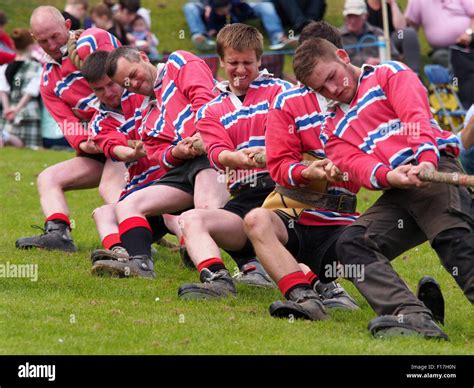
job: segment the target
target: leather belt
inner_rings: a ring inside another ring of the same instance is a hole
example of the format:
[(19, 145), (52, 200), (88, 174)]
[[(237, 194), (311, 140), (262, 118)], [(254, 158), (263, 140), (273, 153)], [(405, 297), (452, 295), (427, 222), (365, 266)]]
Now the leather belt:
[(344, 213), (353, 213), (356, 211), (357, 201), (357, 196), (345, 194), (336, 195), (320, 193), (303, 188), (299, 188), (291, 189), (277, 185), (276, 186), (275, 191), (280, 194), (308, 205), (308, 208), (320, 208), (332, 211)]

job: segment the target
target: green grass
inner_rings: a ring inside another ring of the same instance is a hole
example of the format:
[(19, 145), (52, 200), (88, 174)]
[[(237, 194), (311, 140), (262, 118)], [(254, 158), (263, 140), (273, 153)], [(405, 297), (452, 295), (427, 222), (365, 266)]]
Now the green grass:
[[(447, 305), (447, 320), (445, 328), (451, 339), (448, 344), (407, 338), (381, 341), (372, 339), (366, 330), (367, 322), (376, 315), (349, 282), (341, 282), (355, 297), (363, 309), (356, 312), (334, 312), (330, 322), (292, 322), (272, 319), (268, 313), (269, 303), (281, 298), (279, 292), (239, 287), (239, 299), (206, 303), (178, 301), (177, 290), (181, 284), (197, 280), (196, 273), (183, 268), (178, 255), (159, 247), (159, 258), (156, 264), (157, 279), (153, 281), (138, 279), (101, 279), (90, 276), (89, 254), (99, 243), (90, 212), (102, 203), (95, 190), (72, 192), (67, 194), (76, 229), (72, 232), (80, 252), (71, 255), (44, 251), (17, 251), (13, 243), (18, 237), (36, 233), (28, 226), (32, 224), (43, 225), (43, 220), (36, 190), (36, 176), (47, 166), (71, 157), (70, 153), (61, 152), (0, 149), (0, 262), (39, 264), (39, 277), (37, 283), (26, 279), (0, 278), (0, 354), (324, 354), (473, 354), (474, 323), (472, 319), (472, 308), (426, 244), (407, 253), (393, 264), (413, 290), (420, 276), (433, 275), (441, 282)], [(160, 50), (192, 49), (181, 8), (186, 0), (143, 0), (144, 6), (152, 10), (153, 28), (160, 39)], [(37, 0), (6, 0), (0, 6), (9, 16), (8, 32), (15, 27), (27, 27), (31, 10), (44, 2)], [(344, 0), (332, 0), (328, 2), (327, 20), (336, 25), (342, 24), (341, 10)], [(366, 209), (378, 194), (364, 192), (359, 195), (360, 211)], [(63, 7), (64, 0), (50, 0), (48, 4)], [(284, 71), (291, 72), (291, 62), (287, 59)], [(234, 268), (233, 262), (226, 257), (228, 268)], [(184, 39), (178, 39), (181, 29), (186, 33)], [(423, 51), (427, 50), (426, 42), (422, 40)]]
[[(93, 209), (101, 203), (96, 190), (76, 191), (67, 194), (72, 216), (76, 225), (73, 234), (80, 251), (76, 255), (36, 250), (20, 251), (15, 249), (14, 242), (18, 237), (35, 233), (30, 224), (42, 225), (43, 221), (36, 191), (35, 179), (43, 168), (73, 156), (65, 152), (0, 149), (0, 200), (1, 206), (0, 229), (0, 263), (38, 264), (38, 282), (27, 279), (0, 278), (0, 354), (316, 354), (473, 354), (474, 323), (472, 319), (472, 308), (450, 276), (444, 271), (434, 253), (425, 244), (395, 261), (395, 267), (413, 290), (422, 275), (434, 275), (442, 285), (447, 307), (446, 330), (452, 341), (444, 343), (414, 339), (373, 340), (366, 330), (368, 321), (376, 315), (349, 282), (341, 281), (363, 308), (356, 312), (334, 312), (330, 321), (321, 323), (277, 320), (268, 315), (268, 305), (281, 297), (278, 291), (268, 291), (239, 286), (239, 297), (235, 300), (207, 302), (184, 302), (177, 299), (177, 290), (181, 284), (197, 280), (197, 274), (182, 267), (178, 254), (160, 248), (156, 265), (157, 279), (153, 281), (141, 279), (104, 279), (91, 276), (89, 254), (99, 243), (90, 214)], [(376, 197), (375, 193), (364, 192), (359, 195), (360, 211), (364, 210)], [(233, 262), (226, 257), (228, 268), (234, 268)]]

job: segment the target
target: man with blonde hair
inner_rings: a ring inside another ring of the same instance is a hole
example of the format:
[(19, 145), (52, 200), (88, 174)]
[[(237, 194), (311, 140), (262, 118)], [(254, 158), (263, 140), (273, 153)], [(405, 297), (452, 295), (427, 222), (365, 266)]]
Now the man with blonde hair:
[(210, 162), (215, 169), (226, 175), (232, 199), (220, 209), (197, 209), (186, 212), (180, 218), (187, 250), (194, 264), (200, 273), (200, 279), (203, 284), (185, 284), (179, 290), (178, 295), (184, 299), (208, 299), (235, 296), (237, 292), (232, 279), (221, 257), (220, 248), (225, 249), (236, 261), (245, 277), (251, 274), (252, 284), (262, 287), (272, 287), (273, 283), (257, 260), (251, 244), (244, 232), (243, 218), (251, 210), (261, 205), (269, 193), (273, 190), (274, 184), (265, 166), (254, 159), (256, 153), (264, 150), (267, 115), (271, 103), (277, 94), (291, 87), (290, 83), (274, 77), (265, 70), (259, 71), (263, 49), (263, 37), (254, 27), (238, 23), (225, 26), (217, 36), (217, 51), (227, 79), (214, 87), (220, 93), (215, 99), (202, 107), (198, 113), (196, 124), (205, 144)]

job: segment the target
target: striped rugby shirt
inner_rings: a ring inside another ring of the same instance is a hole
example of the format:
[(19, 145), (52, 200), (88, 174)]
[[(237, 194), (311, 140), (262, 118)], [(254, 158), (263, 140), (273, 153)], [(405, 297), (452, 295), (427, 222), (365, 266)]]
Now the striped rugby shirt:
[[(116, 160), (117, 158), (113, 151), (116, 146), (128, 146), (128, 140), (141, 140), (142, 119), (149, 109), (149, 98), (142, 95), (137, 94), (124, 90), (121, 100), (121, 104), (122, 110), (113, 110), (101, 104), (99, 110), (94, 116), (90, 123), (90, 128), (93, 134), (93, 138), (96, 143), (103, 151), (107, 157)], [(120, 196), (120, 201), (133, 192), (153, 184), (163, 176), (166, 172), (161, 168), (159, 164), (154, 163), (146, 156), (135, 161), (125, 162), (128, 172), (126, 185)]]
[[(229, 81), (224, 81), (216, 85), (216, 89), (221, 92), (218, 96), (199, 110), (196, 120), (196, 125), (205, 143), (209, 159), (214, 168), (223, 172), (225, 168), (218, 160), (219, 155), (223, 150), (235, 151), (246, 148), (258, 146), (264, 147), (267, 116), (271, 103), (277, 94), (292, 87), (290, 83), (274, 77), (265, 70), (250, 84), (243, 102), (228, 89)], [(237, 189), (240, 184), (249, 181), (257, 176), (269, 173), (266, 169), (258, 169), (248, 170), (238, 169), (228, 177), (229, 190)]]
[(372, 190), (388, 188), (387, 173), (398, 166), (414, 162), (430, 162), (437, 166), (440, 152), (455, 156), (459, 155), (459, 140), (450, 132), (441, 130), (431, 113), (426, 90), (415, 73), (402, 63), (391, 61), (374, 67), (363, 65), (356, 94), (350, 104), (336, 104), (327, 119), (321, 135), (327, 156), (343, 171), (349, 173), (349, 179), (355, 183)]
[(166, 64), (159, 64), (157, 78), (154, 86), (156, 99), (151, 102), (151, 107), (143, 121), (142, 136), (148, 156), (155, 164), (159, 164), (164, 171), (168, 171), (182, 164), (186, 161), (174, 158), (171, 153), (173, 147), (181, 140), (195, 134), (196, 130), (194, 121), (197, 110), (216, 96), (213, 91), (214, 81), (211, 71), (206, 63), (195, 55), (185, 51), (176, 51), (171, 54)]
[[(266, 138), (266, 150), (267, 166), (273, 180), (280, 185), (288, 188), (305, 186), (310, 182), (301, 176), (301, 171), (308, 166), (301, 163), (304, 152), (319, 157), (326, 157), (320, 138), (320, 134), (326, 115), (326, 100), (321, 96), (302, 84), (299, 84), (293, 88), (279, 94), (274, 100), (268, 116)], [(304, 209), (297, 222), (304, 225), (322, 226), (333, 225), (345, 225), (350, 224), (357, 219), (358, 213), (347, 214), (331, 211), (324, 209)], [(333, 195), (346, 194), (356, 195), (360, 187), (352, 182), (329, 182), (328, 193)]]
[[(65, 53), (60, 64), (51, 58), (44, 64), (40, 91), (42, 99), (47, 109), (58, 124), (67, 140), (74, 149), (79, 150), (79, 144), (88, 139), (88, 131), (84, 129), (81, 123), (90, 120), (96, 111), (98, 104), (97, 98), (80, 72)], [(98, 50), (111, 51), (120, 45), (117, 39), (105, 30), (95, 28), (91, 28), (84, 31), (79, 38), (76, 46), (79, 57), (83, 60), (92, 52)]]

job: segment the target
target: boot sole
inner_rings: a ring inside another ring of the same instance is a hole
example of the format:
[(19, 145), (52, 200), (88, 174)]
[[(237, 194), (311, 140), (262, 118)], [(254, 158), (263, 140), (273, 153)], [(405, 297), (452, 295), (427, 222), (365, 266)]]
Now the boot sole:
[(146, 276), (141, 275), (131, 271), (127, 276), (122, 269), (112, 267), (102, 264), (97, 264), (92, 267), (91, 272), (92, 274), (100, 277), (123, 278), (137, 277), (146, 279), (150, 279), (152, 280), (156, 278), (156, 275)]
[(105, 252), (96, 253), (92, 252), (91, 255), (91, 259), (92, 263), (94, 263), (101, 260), (113, 260), (118, 261), (119, 259), (118, 257), (111, 253)]
[(441, 289), (439, 285), (434, 278), (426, 277), (421, 279), (418, 285), (417, 294), (418, 299), (422, 301), (428, 309), (430, 309), (433, 315), (435, 321), (440, 323), (444, 325), (445, 313), (445, 304), (443, 295)]
[(213, 294), (205, 292), (201, 289), (195, 288), (180, 288), (178, 291), (178, 297), (183, 300), (212, 300), (225, 299), (231, 297), (235, 298), (238, 296), (229, 292), (228, 294), (222, 295)]
[(288, 319), (292, 317), (296, 319), (302, 319), (314, 321), (317, 320), (326, 320), (330, 317), (324, 314), (318, 319), (314, 319), (312, 318), (304, 312), (299, 309), (290, 307), (286, 303), (281, 301), (278, 301), (271, 304), (269, 308), (270, 315), (274, 317)]
[(73, 253), (77, 252), (77, 248), (72, 249), (74, 250), (67, 249), (55, 248), (51, 248), (35, 245), (30, 244), (28, 245), (24, 245), (16, 243), (15, 242), (15, 246), (17, 249), (26, 250), (33, 249), (33, 248), (45, 250), (50, 251), (59, 251), (67, 253)]
[(420, 337), (430, 339), (449, 340), (449, 337), (445, 333), (432, 331), (433, 332), (423, 332), (412, 326), (402, 324), (394, 325), (393, 320), (386, 323), (382, 322), (377, 322), (377, 325), (369, 325), (369, 330), (374, 337), (382, 339), (384, 338), (399, 337), (405, 337), (409, 336), (414, 337)]

